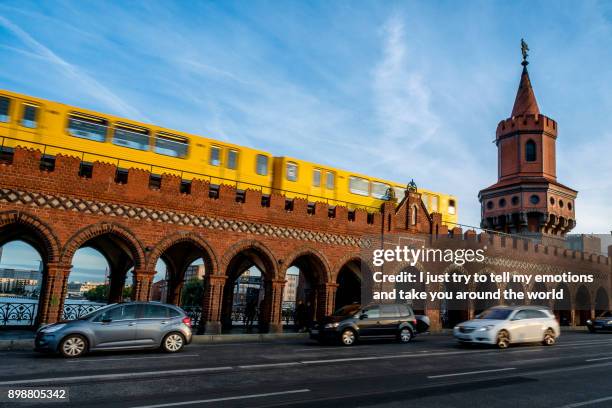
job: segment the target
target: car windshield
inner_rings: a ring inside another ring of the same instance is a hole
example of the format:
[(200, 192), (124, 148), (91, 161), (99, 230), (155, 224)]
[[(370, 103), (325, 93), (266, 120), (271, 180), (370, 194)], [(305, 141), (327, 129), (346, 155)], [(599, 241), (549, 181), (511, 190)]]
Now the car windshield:
[(344, 306), (337, 310), (333, 313), (333, 316), (347, 316), (355, 314), (360, 308), (360, 305), (356, 304), (351, 304), (353, 305), (348, 305)]
[(506, 309), (489, 309), (478, 315), (477, 319), (481, 319), (502, 320), (506, 320), (508, 317), (512, 312), (512, 310)]
[(612, 317), (612, 312), (610, 311), (608, 311), (603, 313), (598, 317), (607, 318)]
[(109, 304), (102, 307), (92, 311), (80, 317), (78, 320), (86, 320), (90, 318), (96, 314), (105, 310), (112, 306), (116, 305), (114, 304)]

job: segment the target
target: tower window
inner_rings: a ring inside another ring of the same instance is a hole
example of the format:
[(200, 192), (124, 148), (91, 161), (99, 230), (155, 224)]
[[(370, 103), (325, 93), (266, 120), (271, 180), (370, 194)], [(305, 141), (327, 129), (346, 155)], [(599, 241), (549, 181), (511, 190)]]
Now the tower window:
[(517, 196), (513, 196), (511, 200), (512, 204), (513, 205), (515, 206), (519, 204), (519, 197)]
[(506, 199), (502, 198), (499, 201), (499, 207), (502, 208), (506, 206)]
[(536, 143), (532, 140), (528, 140), (525, 146), (525, 160), (528, 162), (532, 162), (536, 161), (537, 156), (536, 151)]
[(540, 202), (540, 198), (539, 196), (534, 194), (530, 196), (530, 202), (534, 205), (538, 204)]
[(560, 208), (563, 208), (564, 207), (564, 203), (563, 200), (559, 200), (559, 204), (558, 202)]
[(493, 210), (494, 205), (493, 201), (488, 201), (487, 204), (487, 209), (491, 210), (492, 208)]

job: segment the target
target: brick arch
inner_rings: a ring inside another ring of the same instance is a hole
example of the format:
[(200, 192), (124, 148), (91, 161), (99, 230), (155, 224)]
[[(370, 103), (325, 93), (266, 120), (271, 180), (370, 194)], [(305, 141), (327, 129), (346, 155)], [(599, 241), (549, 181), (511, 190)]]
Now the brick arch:
[(276, 279), (279, 275), (278, 261), (270, 249), (264, 244), (256, 240), (241, 240), (227, 249), (222, 258), (218, 272), (219, 275), (227, 275), (227, 270), (232, 260), (243, 251), (253, 250), (264, 256), (260, 257), (265, 265), (265, 271), (262, 271), (263, 275), (266, 279)]
[[(40, 240), (44, 247), (44, 252), (43, 256), (45, 264), (49, 262), (56, 262), (60, 260), (61, 246), (59, 240), (51, 228), (37, 217), (26, 212), (18, 211), (12, 211), (0, 212), (0, 230), (4, 230), (12, 225), (23, 226), (32, 232), (34, 236)], [(39, 251), (41, 248), (37, 248)]]
[(186, 233), (179, 232), (165, 237), (159, 242), (155, 246), (148, 254), (146, 264), (148, 270), (154, 270), (157, 262), (166, 250), (177, 244), (184, 243), (190, 243), (197, 247), (204, 254), (203, 258), (205, 263), (207, 274), (217, 275), (219, 270), (218, 267), (217, 255), (212, 247), (201, 235), (192, 232)]
[(285, 268), (280, 272), (281, 278), (285, 278), (286, 271), (297, 259), (303, 256), (310, 256), (314, 258), (316, 262), (320, 263), (323, 269), (324, 279), (320, 283), (332, 282), (332, 270), (330, 266), (329, 262), (326, 256), (317, 250), (309, 246), (303, 246), (296, 251), (289, 255), (289, 257), (284, 261)]
[[(339, 274), (343, 267), (349, 263), (355, 261), (360, 263), (360, 265), (366, 264), (369, 270), (370, 269), (365, 260), (358, 254), (350, 253), (345, 255), (337, 261), (333, 270), (333, 273), (331, 277), (333, 282), (336, 282)], [(361, 275), (360, 278), (364, 278)]]
[(145, 255), (143, 247), (141, 243), (129, 229), (119, 224), (115, 223), (102, 222), (94, 224), (81, 229), (74, 234), (65, 244), (60, 258), (63, 263), (70, 265), (76, 251), (84, 244), (88, 241), (99, 236), (107, 234), (118, 237), (121, 241), (127, 245), (133, 257), (134, 269), (139, 269), (145, 266)]

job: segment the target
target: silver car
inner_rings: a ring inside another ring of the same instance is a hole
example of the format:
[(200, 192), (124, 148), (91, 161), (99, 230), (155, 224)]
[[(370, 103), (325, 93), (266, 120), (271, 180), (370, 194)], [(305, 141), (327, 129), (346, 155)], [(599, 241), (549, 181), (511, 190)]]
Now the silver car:
[(192, 341), (191, 319), (177, 306), (152, 302), (133, 302), (108, 305), (76, 320), (64, 321), (44, 326), (38, 329), (35, 340), (35, 350), (42, 352), (57, 352), (66, 357), (78, 357), (89, 351), (152, 348), (160, 348), (167, 352), (177, 352)]
[(545, 345), (553, 345), (560, 334), (559, 324), (550, 310), (541, 306), (499, 306), (488, 309), (480, 314), (474, 319), (461, 323), (454, 327), (453, 334), (460, 343), (476, 343), (496, 345), (500, 348), (507, 348), (510, 344), (519, 343), (541, 342)]

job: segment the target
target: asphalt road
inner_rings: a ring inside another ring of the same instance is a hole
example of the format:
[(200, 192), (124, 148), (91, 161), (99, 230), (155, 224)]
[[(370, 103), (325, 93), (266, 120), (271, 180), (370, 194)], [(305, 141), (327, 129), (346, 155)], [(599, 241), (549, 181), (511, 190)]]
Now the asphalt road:
[(0, 405), (20, 407), (32, 404), (6, 402), (7, 389), (67, 387), (70, 401), (61, 403), (44, 402), (32, 406), (119, 407), (275, 407), (345, 407), (364, 406), (397, 407), (413, 406), (426, 407), (612, 407), (612, 334), (564, 333), (555, 346), (515, 346), (505, 350), (482, 347), (460, 348), (450, 336), (421, 336), (409, 344), (388, 342), (359, 344), (351, 348), (324, 346), (308, 341), (272, 343), (190, 345), (182, 353), (169, 355), (151, 352), (109, 353), (90, 355), (75, 361), (28, 352), (0, 352)]

